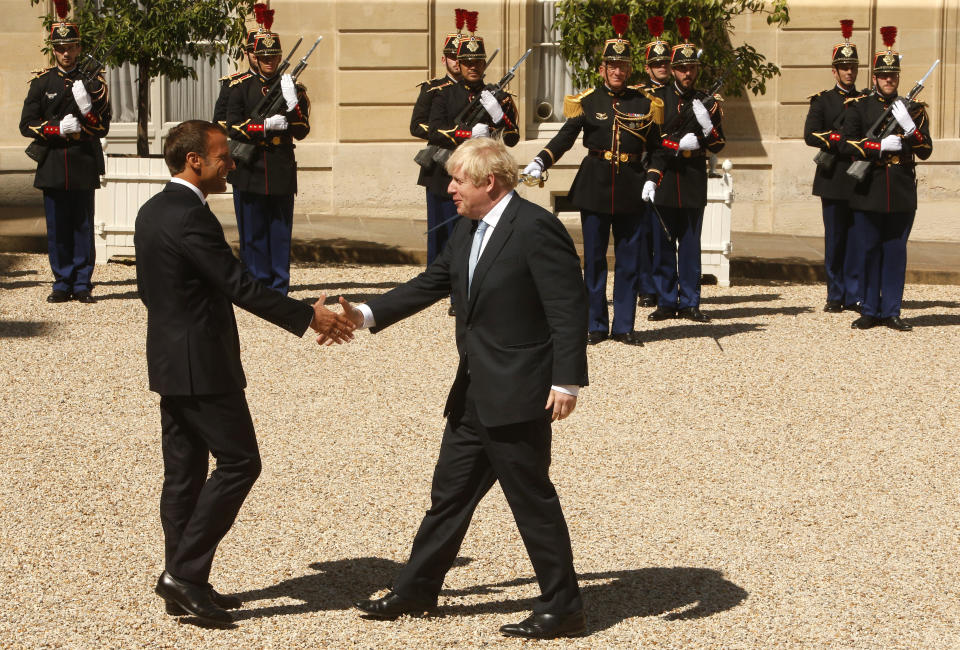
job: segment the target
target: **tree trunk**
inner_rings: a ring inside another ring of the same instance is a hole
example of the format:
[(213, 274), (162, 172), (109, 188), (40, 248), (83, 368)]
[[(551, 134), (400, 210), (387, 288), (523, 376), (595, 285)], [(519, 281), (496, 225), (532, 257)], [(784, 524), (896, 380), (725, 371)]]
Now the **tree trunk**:
[(150, 86), (149, 63), (141, 60), (138, 64), (137, 93), (137, 156), (147, 156), (149, 153), (148, 126), (149, 112), (149, 94)]

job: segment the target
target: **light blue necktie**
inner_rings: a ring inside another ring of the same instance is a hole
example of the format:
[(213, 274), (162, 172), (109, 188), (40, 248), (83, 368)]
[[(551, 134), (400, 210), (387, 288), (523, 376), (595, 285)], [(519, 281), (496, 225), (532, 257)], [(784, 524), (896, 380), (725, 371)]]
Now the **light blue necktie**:
[(469, 297), (474, 273), (480, 254), (484, 234), (489, 225), (484, 221), (480, 221), (475, 232), (471, 248), (468, 269), (468, 297)]

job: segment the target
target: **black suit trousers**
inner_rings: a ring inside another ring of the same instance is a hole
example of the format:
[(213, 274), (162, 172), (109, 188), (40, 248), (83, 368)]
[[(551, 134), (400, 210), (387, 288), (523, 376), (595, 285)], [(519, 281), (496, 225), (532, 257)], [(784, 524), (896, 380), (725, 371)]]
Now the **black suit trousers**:
[(410, 559), (394, 581), (393, 590), (404, 598), (435, 602), (447, 572), (454, 563), (476, 507), (495, 482), (499, 482), (513, 514), (539, 583), (541, 594), (533, 609), (536, 613), (568, 614), (583, 608), (574, 568), (569, 534), (557, 493), (549, 477), (551, 430), (549, 417), (527, 422), (487, 428), (479, 422), (469, 385), (460, 404), (454, 407), (448, 418), (433, 479), (430, 508), (423, 519), (413, 544)]
[[(165, 568), (173, 577), (199, 584), (207, 584), (216, 547), (232, 525), (240, 508), (261, 470), (261, 463), (252, 421), (243, 390), (226, 394), (190, 396), (162, 396), (160, 401), (164, 474), (160, 505), (161, 521), (165, 539)], [(216, 468), (207, 478), (208, 454), (216, 458)]]

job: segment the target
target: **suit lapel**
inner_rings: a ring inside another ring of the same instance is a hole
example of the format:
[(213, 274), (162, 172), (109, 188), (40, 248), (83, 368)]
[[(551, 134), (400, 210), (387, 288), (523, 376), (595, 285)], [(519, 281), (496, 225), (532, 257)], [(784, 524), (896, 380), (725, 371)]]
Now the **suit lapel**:
[[(486, 274), (493, 265), (504, 245), (512, 234), (514, 227), (514, 222), (519, 206), (519, 198), (516, 194), (509, 202), (496, 226), (479, 259), (473, 277), (468, 309), (472, 310)], [(469, 259), (469, 245), (467, 255)]]

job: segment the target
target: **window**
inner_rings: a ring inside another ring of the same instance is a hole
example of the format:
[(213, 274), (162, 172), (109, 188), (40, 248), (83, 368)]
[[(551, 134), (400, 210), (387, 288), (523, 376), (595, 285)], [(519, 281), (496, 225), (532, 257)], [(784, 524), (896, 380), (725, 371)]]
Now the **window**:
[(528, 67), (532, 101), (530, 118), (527, 122), (533, 125), (529, 130), (535, 138), (538, 133), (556, 131), (563, 120), (563, 96), (574, 93), (573, 83), (568, 67), (559, 54), (559, 34), (555, 26), (556, 12), (556, 0), (536, 0), (533, 8), (534, 16), (532, 34), (532, 45), (533, 51)]

